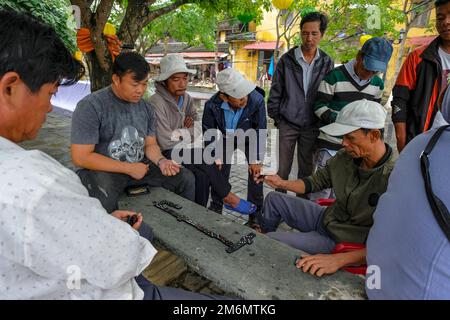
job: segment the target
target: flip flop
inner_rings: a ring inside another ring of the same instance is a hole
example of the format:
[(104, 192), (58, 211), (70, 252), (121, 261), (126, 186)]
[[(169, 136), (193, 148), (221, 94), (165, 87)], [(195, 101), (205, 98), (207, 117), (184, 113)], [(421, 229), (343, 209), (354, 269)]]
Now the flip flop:
[(244, 215), (248, 215), (253, 213), (256, 212), (257, 208), (256, 205), (248, 201), (242, 199), (241, 198), (237, 207), (235, 207), (235, 208), (228, 204), (225, 204), (224, 207), (229, 210), (235, 211), (239, 213)]

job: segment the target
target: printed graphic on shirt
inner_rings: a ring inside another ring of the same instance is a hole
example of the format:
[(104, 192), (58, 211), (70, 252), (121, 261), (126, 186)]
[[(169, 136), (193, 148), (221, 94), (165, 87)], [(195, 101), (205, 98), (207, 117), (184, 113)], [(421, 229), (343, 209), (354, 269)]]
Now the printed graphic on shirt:
[(438, 50), (441, 61), (442, 67), (442, 78), (441, 89), (443, 90), (447, 86), (450, 72), (450, 54), (444, 51), (443, 49), (439, 48), (439, 50)]
[(139, 136), (137, 129), (131, 126), (127, 126), (122, 129), (120, 140), (116, 140), (111, 142), (108, 147), (109, 154), (111, 158), (124, 162), (128, 162), (132, 163), (139, 162), (143, 159), (144, 155), (144, 138)]

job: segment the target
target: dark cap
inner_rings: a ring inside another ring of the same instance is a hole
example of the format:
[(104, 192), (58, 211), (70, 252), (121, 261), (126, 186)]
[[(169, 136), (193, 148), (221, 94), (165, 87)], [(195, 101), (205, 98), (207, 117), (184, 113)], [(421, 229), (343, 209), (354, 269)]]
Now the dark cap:
[(364, 68), (370, 71), (377, 72), (385, 72), (393, 51), (392, 45), (384, 38), (375, 37), (366, 41), (362, 47), (361, 52), (364, 53), (363, 61), (364, 63)]

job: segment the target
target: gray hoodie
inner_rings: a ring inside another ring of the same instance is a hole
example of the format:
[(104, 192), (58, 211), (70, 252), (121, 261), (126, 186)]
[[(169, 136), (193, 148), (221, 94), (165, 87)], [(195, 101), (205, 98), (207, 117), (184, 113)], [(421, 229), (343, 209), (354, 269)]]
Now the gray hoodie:
[(168, 91), (163, 82), (155, 82), (156, 93), (150, 97), (149, 102), (154, 108), (156, 116), (156, 135), (158, 143), (162, 151), (171, 150), (180, 141), (173, 141), (171, 138), (174, 132), (178, 130), (184, 137), (186, 133), (190, 135), (192, 140), (194, 131), (192, 127), (189, 129), (182, 127), (186, 116), (192, 117), (196, 121), (198, 120), (198, 116), (194, 106), (192, 97), (188, 94), (184, 92), (184, 100), (181, 112), (175, 99)]

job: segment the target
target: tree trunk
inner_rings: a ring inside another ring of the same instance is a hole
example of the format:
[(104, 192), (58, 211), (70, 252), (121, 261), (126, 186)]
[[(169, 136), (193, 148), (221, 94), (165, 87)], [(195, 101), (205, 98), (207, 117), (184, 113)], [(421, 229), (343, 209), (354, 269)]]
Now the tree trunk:
[(279, 26), (279, 20), (281, 15), (281, 11), (279, 11), (276, 18), (276, 43), (274, 53), (274, 71), (276, 66), (276, 65), (278, 61), (278, 49), (280, 41), (280, 37)]
[(405, 37), (401, 43), (399, 49), (395, 65), (395, 68), (394, 79), (397, 79), (397, 77), (400, 71), (402, 64), (405, 49), (405, 45), (407, 40), (407, 35), (410, 28), (408, 25), (405, 30)]
[(94, 92), (110, 85), (112, 81), (112, 62), (110, 58), (107, 61), (110, 67), (106, 70), (103, 69), (97, 59), (95, 52), (91, 52), (86, 55), (90, 78), (91, 88), (91, 92)]

